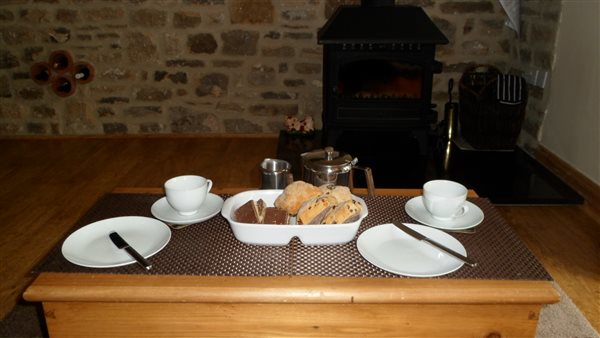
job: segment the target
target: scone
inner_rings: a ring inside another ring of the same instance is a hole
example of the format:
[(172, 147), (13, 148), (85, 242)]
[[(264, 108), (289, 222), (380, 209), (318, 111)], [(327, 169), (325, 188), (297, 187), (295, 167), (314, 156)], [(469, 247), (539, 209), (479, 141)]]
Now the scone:
[(336, 199), (332, 196), (328, 195), (322, 195), (304, 202), (298, 211), (297, 216), (297, 224), (320, 224), (323, 219), (330, 210), (333, 207), (338, 204)]
[(349, 188), (345, 186), (340, 186), (333, 184), (326, 184), (319, 187), (319, 188), (323, 194), (331, 195), (337, 199), (339, 203), (352, 200), (352, 196), (351, 192)]
[(327, 214), (324, 218), (322, 222), (324, 224), (339, 224), (355, 222), (359, 219), (362, 208), (361, 204), (355, 200), (349, 200), (341, 203), (333, 207)]
[(321, 195), (321, 190), (317, 187), (303, 181), (295, 181), (285, 188), (281, 195), (278, 196), (274, 203), (275, 207), (285, 210), (291, 215), (296, 215), (302, 204), (306, 201), (317, 196)]

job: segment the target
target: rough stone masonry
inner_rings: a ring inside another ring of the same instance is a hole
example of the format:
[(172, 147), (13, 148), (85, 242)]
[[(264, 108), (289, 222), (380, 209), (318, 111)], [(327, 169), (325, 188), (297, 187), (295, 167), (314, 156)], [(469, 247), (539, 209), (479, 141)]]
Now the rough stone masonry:
[[(322, 105), (322, 48), (317, 43), (317, 32), (339, 4), (359, 4), (358, 0), (16, 0), (2, 0), (0, 7), (0, 135), (62, 135), (183, 133), (274, 133), (281, 129), (285, 115), (312, 116), (320, 129)], [(522, 0), (521, 36), (505, 26), (506, 15), (497, 0), (397, 0), (396, 5), (420, 5), (450, 40), (450, 45), (438, 47), (436, 58), (444, 63), (444, 71), (434, 77), (434, 99), (441, 117), (447, 96), (447, 82), (451, 77), (458, 81), (462, 72), (471, 64), (492, 64), (504, 71), (520, 72), (530, 68), (551, 69), (553, 57), (553, 47), (560, 10), (560, 0)], [(29, 73), (32, 64), (45, 60), (55, 50), (65, 50), (72, 54), (74, 61), (84, 61), (93, 65), (96, 73), (92, 83), (77, 86), (74, 94), (65, 98), (55, 96), (50, 87), (34, 84)], [(535, 139), (545, 108), (544, 90), (533, 87), (525, 125), (525, 132)]]

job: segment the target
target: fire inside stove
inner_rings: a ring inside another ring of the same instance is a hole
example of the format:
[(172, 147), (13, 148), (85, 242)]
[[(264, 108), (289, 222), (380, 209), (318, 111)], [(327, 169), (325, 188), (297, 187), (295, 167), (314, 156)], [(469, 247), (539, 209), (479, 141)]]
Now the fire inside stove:
[(340, 67), (339, 74), (339, 79), (337, 85), (337, 95), (342, 98), (375, 99), (422, 99), (422, 82), (423, 70), (421, 66), (386, 60), (361, 60), (352, 62)]

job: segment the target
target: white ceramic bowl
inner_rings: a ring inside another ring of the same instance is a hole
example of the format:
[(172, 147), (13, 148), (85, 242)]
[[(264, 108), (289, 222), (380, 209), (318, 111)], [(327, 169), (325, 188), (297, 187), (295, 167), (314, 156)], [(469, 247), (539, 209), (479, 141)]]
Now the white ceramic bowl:
[(343, 244), (352, 240), (355, 236), (362, 221), (368, 214), (368, 210), (364, 200), (354, 195), (353, 198), (361, 204), (362, 208), (359, 220), (351, 223), (325, 225), (327, 224), (301, 225), (293, 224), (285, 225), (240, 223), (233, 220), (232, 217), (234, 211), (249, 200), (253, 200), (263, 199), (268, 206), (273, 206), (275, 200), (284, 190), (252, 190), (239, 193), (225, 200), (221, 212), (230, 224), (235, 237), (242, 242), (250, 244), (267, 245), (286, 245), (294, 237), (298, 237), (305, 245)]

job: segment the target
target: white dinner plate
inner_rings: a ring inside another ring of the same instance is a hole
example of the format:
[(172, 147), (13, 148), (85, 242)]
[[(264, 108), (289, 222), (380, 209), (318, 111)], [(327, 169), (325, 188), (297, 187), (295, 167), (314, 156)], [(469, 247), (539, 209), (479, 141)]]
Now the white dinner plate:
[(186, 225), (203, 222), (215, 216), (220, 212), (224, 202), (220, 196), (210, 193), (209, 193), (206, 198), (199, 211), (192, 215), (182, 215), (172, 208), (165, 197), (161, 198), (152, 205), (151, 212), (153, 216), (163, 221), (171, 224)]
[[(417, 240), (391, 224), (387, 223), (373, 227), (363, 232), (357, 240), (357, 247), (359, 252), (367, 261), (380, 268), (395, 274), (414, 277), (433, 277), (448, 274), (460, 268), (463, 262), (424, 242)], [(416, 224), (405, 224), (410, 228), (467, 257), (465, 247), (456, 239), (443, 231)]]
[(440, 220), (433, 217), (425, 207), (421, 196), (417, 196), (409, 200), (405, 205), (405, 210), (409, 216), (419, 222), (436, 228), (450, 230), (465, 230), (479, 225), (484, 220), (484, 213), (478, 206), (468, 201), (465, 202), (469, 210), (462, 215), (449, 220)]
[(164, 248), (171, 238), (171, 232), (168, 226), (162, 222), (153, 218), (136, 216), (126, 216), (122, 217), (110, 218), (89, 224), (77, 230), (66, 239), (62, 246), (62, 254), (69, 262), (85, 267), (102, 268), (117, 267), (137, 262), (124, 250), (118, 249), (109, 238), (109, 234), (114, 231), (118, 232), (133, 248), (146, 258), (150, 257), (157, 253)]

